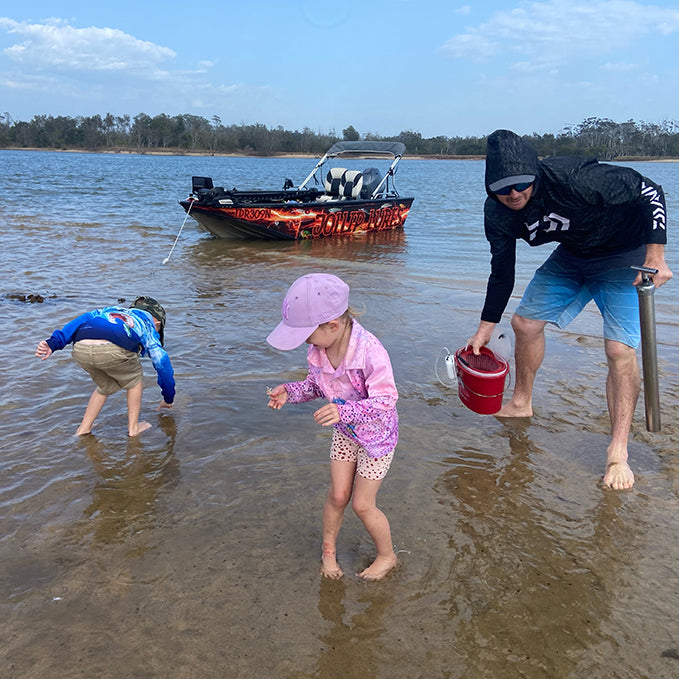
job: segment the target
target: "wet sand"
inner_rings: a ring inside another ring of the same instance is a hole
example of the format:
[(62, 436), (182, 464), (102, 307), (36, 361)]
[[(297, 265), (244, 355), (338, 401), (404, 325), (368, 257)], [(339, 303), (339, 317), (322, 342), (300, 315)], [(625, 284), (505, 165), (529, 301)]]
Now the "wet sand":
[[(434, 376), (434, 358), (451, 330), (436, 327), (422, 310), (452, 297), (458, 323), (480, 302), (474, 295), (388, 278), (375, 290), (373, 275), (340, 266), (368, 307), (364, 320), (389, 346), (400, 390), (401, 438), (395, 462), (380, 493), (380, 502), (391, 521), (400, 567), (383, 582), (367, 584), (351, 575), (373, 559), (372, 546), (357, 518), (347, 515), (337, 550), (347, 576), (340, 582), (323, 581), (319, 576), (320, 514), (327, 483), (328, 432), (313, 425), (310, 405), (267, 411), (265, 387), (301, 372), (304, 351), (281, 355), (259, 344), (263, 362), (237, 356), (272, 324), (272, 304), (263, 305), (264, 291), (252, 291), (260, 309), (242, 338), (230, 326), (225, 295), (210, 293), (212, 311), (198, 313), (200, 290), (171, 328), (186, 327), (183, 338), (171, 341), (180, 392), (172, 414), (153, 415), (156, 387), (149, 371), (144, 414), (155, 426), (137, 439), (125, 440), (124, 398), (106, 408), (94, 436), (72, 438), (89, 389), (65, 354), (54, 365), (34, 365), (22, 356), (26, 379), (14, 407), (26, 426), (9, 428), (10, 409), (3, 407), (3, 439), (15, 470), (39, 464), (15, 492), (3, 518), (4, 663), (9, 677), (84, 676), (256, 677), (423, 676), (458, 677), (671, 677), (678, 667), (676, 505), (679, 482), (672, 394), (664, 399), (665, 425), (661, 434), (645, 433), (640, 403), (630, 455), (638, 479), (635, 491), (620, 493), (599, 490), (608, 426), (602, 395), (605, 373), (598, 339), (574, 334), (550, 333), (548, 358), (539, 383), (535, 418), (508, 424), (472, 413)], [(315, 267), (270, 265), (265, 289), (274, 299), (286, 281)], [(26, 389), (40, 392), (40, 406), (28, 407)], [(675, 394), (676, 378), (665, 375), (666, 390)]]
[[(537, 385), (535, 415), (530, 421), (505, 422), (471, 412), (436, 374), (443, 347), (460, 347), (476, 324), (484, 286), (456, 274), (414, 270), (397, 256), (417, 239), (417, 221), (404, 241), (290, 246), (238, 245), (207, 239), (188, 229), (169, 264), (161, 265), (175, 234), (164, 225), (133, 224), (123, 241), (97, 224), (61, 223), (58, 239), (52, 225), (14, 217), (0, 221), (12, 293), (41, 293), (42, 303), (1, 296), (0, 307), (8, 330), (0, 335), (3, 369), (0, 375), (0, 594), (1, 676), (26, 679), (53, 677), (280, 677), (289, 678), (380, 677), (670, 679), (679, 673), (677, 502), (679, 492), (677, 343), (671, 294), (660, 297), (659, 351), (663, 428), (657, 435), (645, 431), (643, 401), (637, 407), (630, 454), (638, 485), (630, 492), (605, 491), (597, 486), (604, 466), (609, 425), (604, 402), (605, 362), (595, 313), (587, 310), (569, 332), (548, 331), (547, 357)], [(328, 482), (329, 432), (313, 424), (314, 403), (268, 410), (265, 388), (304, 375), (304, 350), (281, 353), (263, 341), (277, 321), (284, 290), (298, 276), (318, 269), (332, 271), (352, 285), (352, 304), (366, 309), (361, 323), (381, 338), (391, 355), (399, 392), (400, 440), (395, 459), (377, 499), (390, 522), (400, 566), (382, 582), (366, 583), (353, 576), (374, 558), (373, 546), (358, 519), (348, 512), (338, 543), (338, 558), (346, 574), (341, 581), (325, 581), (319, 576), (321, 510)], [(160, 394), (147, 360), (142, 417), (154, 425), (137, 439), (127, 439), (124, 396), (111, 396), (91, 436), (73, 437), (92, 386), (65, 350), (42, 363), (33, 357), (36, 342), (99, 299), (130, 299), (142, 289), (168, 308), (167, 345), (177, 377), (178, 399), (172, 412), (155, 413)], [(144, 250), (149, 263), (140, 271), (137, 253)]]

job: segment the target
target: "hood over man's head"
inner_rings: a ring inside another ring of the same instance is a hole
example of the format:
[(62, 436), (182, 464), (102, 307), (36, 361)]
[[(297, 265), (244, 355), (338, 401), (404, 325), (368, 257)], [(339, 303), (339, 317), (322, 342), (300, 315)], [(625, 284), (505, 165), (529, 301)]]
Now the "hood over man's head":
[(487, 145), (485, 175), (485, 184), (488, 195), (495, 198), (495, 192), (512, 185), (535, 182), (539, 174), (539, 162), (537, 154), (533, 147), (512, 131), (501, 129), (493, 132), (487, 139)]

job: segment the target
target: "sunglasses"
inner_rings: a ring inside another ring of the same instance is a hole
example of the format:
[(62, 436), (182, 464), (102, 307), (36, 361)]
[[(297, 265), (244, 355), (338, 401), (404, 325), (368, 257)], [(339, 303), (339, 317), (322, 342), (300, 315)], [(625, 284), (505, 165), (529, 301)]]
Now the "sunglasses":
[(502, 188), (495, 191), (496, 195), (506, 196), (510, 194), (512, 190), (514, 190), (520, 193), (528, 189), (535, 182), (522, 182), (524, 183), (519, 183)]

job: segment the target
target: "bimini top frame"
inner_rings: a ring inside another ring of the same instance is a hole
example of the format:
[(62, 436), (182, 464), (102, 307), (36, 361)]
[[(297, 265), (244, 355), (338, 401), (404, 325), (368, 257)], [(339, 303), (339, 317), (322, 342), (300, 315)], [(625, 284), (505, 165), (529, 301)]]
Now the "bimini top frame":
[(392, 157), (393, 161), (385, 175), (376, 187), (372, 193), (371, 198), (377, 197), (383, 185), (388, 182), (388, 177), (392, 176), (392, 189), (395, 195), (399, 196), (395, 188), (393, 179), (396, 166), (401, 159), (406, 149), (405, 144), (398, 142), (363, 141), (342, 141), (334, 143), (319, 161), (302, 183), (298, 186), (298, 190), (303, 189), (316, 173), (327, 161), (338, 157), (351, 158)]

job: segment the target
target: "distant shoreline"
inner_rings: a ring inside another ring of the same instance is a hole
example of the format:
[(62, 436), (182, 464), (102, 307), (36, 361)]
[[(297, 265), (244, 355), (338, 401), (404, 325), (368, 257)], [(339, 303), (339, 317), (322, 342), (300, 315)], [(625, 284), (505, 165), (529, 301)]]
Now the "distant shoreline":
[[(268, 155), (258, 154), (199, 151), (188, 151), (177, 149), (154, 149), (134, 150), (118, 148), (89, 150), (85, 149), (70, 149), (27, 147), (2, 147), (0, 150), (25, 151), (44, 151), (64, 153), (73, 153), (127, 155), (181, 156), (200, 157), (269, 158), (289, 158), (312, 159), (318, 158), (323, 154), (301, 153), (277, 153)], [(485, 155), (412, 155), (406, 154), (403, 158), (414, 159), (422, 159), (485, 160)]]
[[(94, 150), (76, 149), (41, 148), (37, 147), (1, 147), (0, 151), (44, 151), (64, 153), (73, 153), (127, 155), (137, 155), (207, 157), (260, 158), (289, 158), (312, 159), (318, 158), (320, 154), (302, 153), (279, 153), (268, 155), (240, 153), (233, 153), (202, 151), (186, 151), (178, 149), (157, 149), (135, 150), (118, 148), (112, 149), (98, 149)], [(414, 155), (406, 154), (403, 158), (419, 160), (485, 160), (485, 155)], [(601, 162), (679, 162), (679, 157), (633, 156), (622, 156), (609, 161)]]

